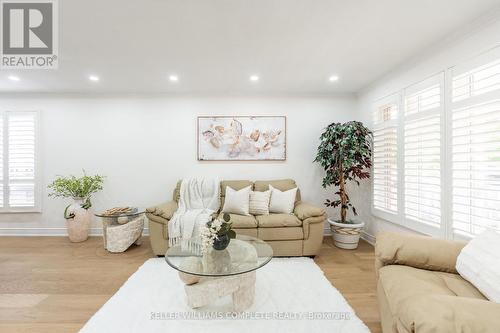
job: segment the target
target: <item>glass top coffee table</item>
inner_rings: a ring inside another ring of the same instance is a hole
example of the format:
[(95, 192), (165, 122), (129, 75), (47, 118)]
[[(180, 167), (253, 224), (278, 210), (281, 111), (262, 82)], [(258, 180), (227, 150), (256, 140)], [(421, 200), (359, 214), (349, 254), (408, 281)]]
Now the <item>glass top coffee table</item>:
[(117, 207), (104, 211), (106, 212), (95, 213), (95, 216), (100, 217), (103, 225), (103, 236), (104, 248), (111, 252), (124, 252), (131, 244), (141, 245), (142, 241), (141, 239), (145, 221), (144, 214), (146, 209), (135, 207)]
[[(264, 266), (272, 259), (273, 251), (269, 244), (259, 239), (250, 236), (238, 235), (236, 239), (232, 239), (226, 249), (222, 250), (209, 249), (204, 255), (200, 254), (196, 247), (179, 244), (169, 248), (165, 255), (165, 259), (168, 264), (179, 272), (179, 277), (185, 284), (185, 288), (188, 304), (193, 308), (198, 308), (209, 304), (226, 295), (232, 295), (234, 311), (244, 311), (253, 304), (255, 290), (256, 270)], [(191, 240), (196, 243), (195, 239)]]

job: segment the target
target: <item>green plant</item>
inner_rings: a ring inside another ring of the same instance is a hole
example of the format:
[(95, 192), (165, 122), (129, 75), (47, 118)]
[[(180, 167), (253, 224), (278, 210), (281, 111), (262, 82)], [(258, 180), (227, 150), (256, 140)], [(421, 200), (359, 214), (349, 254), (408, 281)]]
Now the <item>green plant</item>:
[(224, 213), (223, 216), (224, 223), (222, 223), (221, 228), (217, 234), (217, 236), (221, 236), (225, 234), (226, 234), (230, 237), (229, 238), (233, 239), (236, 237), (236, 233), (233, 229), (232, 231), (232, 222), (230, 222), (230, 214), (226, 213)]
[(333, 123), (328, 126), (321, 135), (316, 157), (314, 161), (320, 164), (326, 172), (322, 185), (325, 188), (331, 186), (338, 186), (338, 190), (334, 193), (340, 198), (336, 200), (326, 199), (325, 205), (328, 207), (341, 207), (341, 218), (340, 222), (347, 223), (346, 218), (348, 209), (351, 208), (354, 214), (357, 215), (356, 209), (351, 203), (345, 187), (346, 181), (355, 181), (359, 186), (359, 180), (369, 178), (371, 173), (367, 170), (371, 167), (372, 132), (360, 122), (355, 121), (351, 121), (346, 123)]
[(212, 229), (212, 233), (217, 235), (216, 236), (218, 237), (223, 236), (227, 234), (229, 238), (233, 239), (236, 237), (236, 233), (232, 228), (232, 222), (230, 222), (230, 214), (226, 213), (224, 213), (222, 219), (222, 220), (214, 218), (209, 222), (207, 224), (208, 229)]
[[(78, 198), (84, 199), (84, 203), (80, 207), (87, 209), (91, 207), (91, 200), (90, 202), (91, 195), (101, 190), (105, 177), (100, 175), (88, 176), (83, 169), (83, 177), (77, 177), (72, 175), (67, 177), (61, 176), (57, 176), (55, 180), (47, 186), (50, 191), (49, 197)], [(66, 210), (65, 215), (66, 217)]]

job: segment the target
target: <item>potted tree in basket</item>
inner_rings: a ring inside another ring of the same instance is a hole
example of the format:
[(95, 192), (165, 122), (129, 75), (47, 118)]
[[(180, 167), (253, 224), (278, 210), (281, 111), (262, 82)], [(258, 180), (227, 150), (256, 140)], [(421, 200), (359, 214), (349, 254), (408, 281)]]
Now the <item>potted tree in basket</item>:
[(314, 161), (320, 164), (326, 172), (322, 185), (325, 188), (332, 186), (339, 187), (335, 193), (339, 197), (334, 200), (326, 199), (325, 205), (328, 207), (340, 207), (340, 220), (336, 221), (328, 220), (333, 234), (334, 244), (338, 247), (346, 249), (355, 249), (358, 245), (361, 230), (365, 222), (359, 221), (347, 220), (347, 211), (351, 209), (354, 215), (357, 215), (357, 211), (350, 201), (349, 196), (346, 191), (346, 181), (355, 181), (359, 186), (359, 180), (370, 178), (369, 168), (371, 167), (372, 132), (360, 122), (352, 121), (345, 123), (333, 123), (328, 126), (322, 134), (320, 138), (320, 144), (317, 151), (317, 155)]
[(85, 241), (88, 237), (92, 215), (89, 211), (91, 205), (91, 195), (101, 190), (104, 181), (104, 177), (99, 175), (89, 176), (83, 171), (84, 175), (82, 177), (68, 176), (69, 177), (58, 176), (48, 187), (50, 191), (49, 197), (73, 198), (73, 203), (67, 206), (64, 211), (69, 239), (73, 242), (80, 242)]

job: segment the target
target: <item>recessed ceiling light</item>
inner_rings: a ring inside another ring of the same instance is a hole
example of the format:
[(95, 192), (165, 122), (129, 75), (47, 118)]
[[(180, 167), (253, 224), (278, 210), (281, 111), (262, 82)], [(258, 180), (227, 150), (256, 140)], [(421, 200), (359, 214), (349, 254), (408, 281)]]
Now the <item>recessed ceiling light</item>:
[(169, 77), (169, 81), (174, 82), (178, 82), (179, 80), (178, 76), (176, 75), (170, 75)]
[(8, 78), (9, 80), (14, 81), (20, 81), (20, 78), (17, 76), (13, 75), (9, 75)]
[(257, 75), (251, 75), (249, 79), (250, 81), (255, 82), (259, 81), (259, 76)]
[(335, 75), (331, 75), (333, 76), (330, 76), (328, 80), (331, 82), (335, 82), (339, 80), (339, 76)]
[(96, 82), (100, 80), (101, 79), (97, 76), (95, 75), (91, 75), (88, 77), (90, 81)]

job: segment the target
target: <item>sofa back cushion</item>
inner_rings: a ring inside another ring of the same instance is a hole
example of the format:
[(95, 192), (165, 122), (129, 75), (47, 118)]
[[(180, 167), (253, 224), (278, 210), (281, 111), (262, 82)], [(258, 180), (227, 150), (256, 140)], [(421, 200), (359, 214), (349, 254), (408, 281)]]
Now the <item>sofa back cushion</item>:
[[(230, 180), (226, 181), (222, 181), (220, 182), (221, 190), (220, 194), (221, 198), (221, 207), (223, 207), (224, 203), (224, 199), (226, 191), (226, 187), (229, 186), (233, 189), (235, 190), (239, 190), (244, 188), (248, 186), (252, 186), (251, 189), (253, 189), (253, 182), (252, 182), (248, 180)], [(173, 193), (173, 200), (177, 202), (179, 201), (180, 197), (180, 189), (182, 181), (183, 180), (179, 180), (177, 183)]]
[(376, 265), (377, 270), (382, 266), (395, 264), (400, 265), (404, 265), (427, 270), (448, 272), (457, 274), (455, 267), (456, 263), (456, 259), (465, 244), (464, 242), (452, 241), (417, 235), (386, 232), (377, 234), (375, 247)]
[[(239, 190), (244, 188), (248, 186), (252, 186), (251, 190), (258, 191), (265, 191), (269, 190), (269, 185), (271, 185), (277, 189), (284, 191), (297, 187), (297, 185), (295, 181), (291, 179), (284, 179), (280, 180), (265, 180), (257, 181), (253, 182), (249, 180), (227, 180), (221, 181), (221, 193), (220, 191), (221, 199), (221, 208), (223, 207), (224, 203), (226, 188), (228, 186), (235, 190)], [(178, 202), (180, 197), (180, 188), (182, 180), (179, 180), (177, 183), (173, 193), (173, 200)], [(298, 189), (296, 194), (295, 205), (301, 200), (300, 189)]]
[[(269, 190), (269, 185), (271, 185), (275, 188), (280, 190), (281, 191), (286, 191), (297, 187), (297, 185), (295, 181), (291, 179), (282, 179), (280, 180), (263, 180), (255, 181), (254, 186), (254, 191), (265, 191)], [(297, 204), (301, 199), (300, 192), (299, 188), (296, 193), (295, 204)]]
[(179, 202), (180, 196), (180, 189), (182, 181), (183, 180), (179, 180), (177, 183), (175, 188), (173, 192), (173, 201)]

